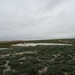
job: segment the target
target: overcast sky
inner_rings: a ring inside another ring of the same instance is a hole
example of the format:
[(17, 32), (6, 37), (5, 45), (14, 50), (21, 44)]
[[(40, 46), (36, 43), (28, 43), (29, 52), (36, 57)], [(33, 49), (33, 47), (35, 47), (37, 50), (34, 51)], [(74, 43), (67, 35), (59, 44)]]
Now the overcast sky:
[(0, 0), (0, 40), (11, 40), (26, 39), (24, 40), (29, 39), (43, 39), (60, 38), (74, 38), (75, 36), (75, 0)]

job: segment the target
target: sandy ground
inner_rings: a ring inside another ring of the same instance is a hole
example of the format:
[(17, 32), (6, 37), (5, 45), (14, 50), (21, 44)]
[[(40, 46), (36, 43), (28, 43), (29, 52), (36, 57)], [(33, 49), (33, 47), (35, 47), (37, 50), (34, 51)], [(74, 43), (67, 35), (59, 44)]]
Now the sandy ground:
[[(18, 52), (14, 54), (11, 55), (18, 55), (21, 54), (19, 55), (26, 54), (33, 54), (38, 52), (36, 51), (28, 51), (24, 52)], [(4, 55), (0, 55), (1, 57), (5, 57), (10, 55), (11, 54), (6, 54)]]

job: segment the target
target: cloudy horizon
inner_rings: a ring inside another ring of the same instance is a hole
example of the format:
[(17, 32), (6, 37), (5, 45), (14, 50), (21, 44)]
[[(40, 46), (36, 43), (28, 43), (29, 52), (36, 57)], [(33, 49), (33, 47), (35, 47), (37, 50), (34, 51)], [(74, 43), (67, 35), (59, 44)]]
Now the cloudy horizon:
[(74, 34), (75, 30), (75, 0), (0, 0), (0, 40), (19, 40), (36, 39), (46, 39), (67, 38), (75, 38), (75, 32)]

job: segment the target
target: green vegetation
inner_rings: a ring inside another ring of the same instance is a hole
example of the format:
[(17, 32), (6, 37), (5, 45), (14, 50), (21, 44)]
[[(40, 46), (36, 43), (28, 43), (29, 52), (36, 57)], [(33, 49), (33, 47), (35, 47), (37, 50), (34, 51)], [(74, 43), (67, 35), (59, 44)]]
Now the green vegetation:
[(50, 46), (46, 46), (42, 45), (43, 46), (38, 46), (32, 47), (34, 46), (23, 47), (25, 46), (21, 47), (20, 46), (18, 47), (11, 47), (8, 49), (0, 50), (0, 75), (75, 75), (75, 46), (52, 46), (54, 45)]

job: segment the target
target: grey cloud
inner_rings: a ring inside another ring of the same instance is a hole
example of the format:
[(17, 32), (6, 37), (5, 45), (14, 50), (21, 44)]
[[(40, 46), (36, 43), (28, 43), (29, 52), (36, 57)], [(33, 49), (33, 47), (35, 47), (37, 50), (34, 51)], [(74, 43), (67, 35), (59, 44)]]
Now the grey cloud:
[(74, 22), (75, 18), (75, 0), (0, 0), (0, 40), (22, 39), (36, 39), (57, 38), (74, 37), (75, 37), (74, 33), (75, 31), (75, 20)]

